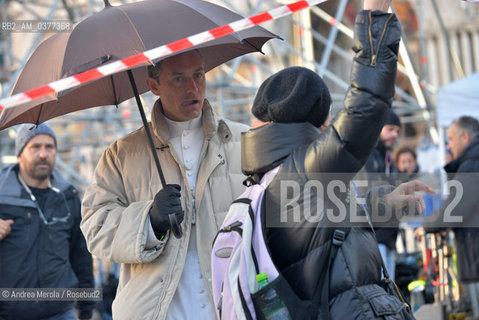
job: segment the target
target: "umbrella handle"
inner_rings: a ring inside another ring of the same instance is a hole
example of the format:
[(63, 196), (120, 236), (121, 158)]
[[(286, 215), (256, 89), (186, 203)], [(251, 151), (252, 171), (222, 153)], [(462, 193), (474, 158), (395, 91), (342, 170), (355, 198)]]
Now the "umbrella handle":
[(182, 229), (180, 224), (177, 219), (175, 214), (173, 213), (168, 215), (169, 220), (171, 227), (171, 231), (174, 235), (178, 239), (182, 237)]

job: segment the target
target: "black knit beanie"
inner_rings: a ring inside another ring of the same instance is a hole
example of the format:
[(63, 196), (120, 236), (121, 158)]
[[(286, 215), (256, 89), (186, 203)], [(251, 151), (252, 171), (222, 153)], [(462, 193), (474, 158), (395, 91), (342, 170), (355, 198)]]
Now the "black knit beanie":
[(303, 122), (310, 122), (316, 127), (320, 127), (327, 119), (332, 101), (328, 88), (320, 76), (314, 72), (306, 68), (300, 67), (289, 67), (271, 76), (263, 82), (258, 91), (253, 104), (252, 111), (253, 115), (261, 121), (266, 122), (271, 121), (280, 123)]
[(389, 118), (385, 124), (388, 125), (395, 125), (401, 127), (401, 124), (400, 119), (396, 113), (391, 109), (390, 111)]

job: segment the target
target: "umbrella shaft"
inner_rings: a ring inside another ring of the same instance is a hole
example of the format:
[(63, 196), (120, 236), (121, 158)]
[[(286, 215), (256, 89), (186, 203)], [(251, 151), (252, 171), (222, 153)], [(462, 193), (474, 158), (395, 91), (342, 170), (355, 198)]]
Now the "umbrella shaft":
[(165, 186), (166, 184), (159, 160), (154, 144), (149, 126), (146, 117), (142, 103), (140, 99), (139, 95), (133, 75), (131, 70), (127, 70), (129, 78), (140, 113), (145, 130), (146, 131), (150, 146), (153, 156), (158, 172), (162, 185)]

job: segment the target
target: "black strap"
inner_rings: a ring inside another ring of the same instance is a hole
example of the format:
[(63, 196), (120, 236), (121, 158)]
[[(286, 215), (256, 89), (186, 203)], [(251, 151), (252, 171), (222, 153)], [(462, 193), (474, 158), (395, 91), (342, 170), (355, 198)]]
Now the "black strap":
[[(377, 237), (373, 226), (370, 218), (369, 213), (366, 207), (367, 206), (363, 206), (364, 212), (366, 216), (369, 226), (373, 234), (377, 244), (378, 244)], [(380, 253), (380, 258), (382, 269), (384, 279), (390, 280), (390, 278), (389, 273), (388, 273), (384, 262), (381, 254)]]
[(239, 276), (237, 279), (237, 283), (239, 290), (239, 294), (243, 310), (244, 310), (244, 312), (246, 320), (253, 320), (253, 318), (249, 309), (242, 291)]
[(247, 187), (248, 187), (252, 185), (259, 184), (261, 183), (261, 179), (263, 178), (264, 174), (262, 174), (256, 173), (258, 174), (253, 174), (249, 176), (243, 181), (243, 185)]
[[(384, 280), (385, 281), (391, 283), (394, 288), (396, 295), (401, 301), (405, 306), (407, 309), (412, 310), (410, 305), (408, 301), (404, 298), (400, 290), (397, 286), (393, 279), (391, 279), (389, 274), (386, 268), (382, 255), (380, 253), (380, 258), (382, 269)], [(365, 215), (366, 215), (368, 223), (376, 241), (376, 243), (378, 243), (375, 231), (371, 221), (370, 218), (367, 208), (364, 206)]]
[[(330, 270), (332, 266), (334, 260), (339, 250), (350, 231), (350, 228), (338, 228), (334, 230), (331, 241), (327, 263), (325, 273), (321, 278), (315, 292), (314, 297), (318, 297), (321, 299), (313, 299), (312, 304), (313, 310), (318, 310), (319, 306), (320, 310), (321, 319), (329, 320), (329, 284)], [(322, 294), (318, 295), (319, 291)]]

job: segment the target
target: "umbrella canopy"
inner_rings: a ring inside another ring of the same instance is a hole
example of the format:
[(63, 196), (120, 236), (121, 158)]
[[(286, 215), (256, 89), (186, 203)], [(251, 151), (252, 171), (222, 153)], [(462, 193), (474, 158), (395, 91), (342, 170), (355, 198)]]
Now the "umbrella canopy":
[[(244, 18), (239, 15), (223, 7), (201, 0), (150, 0), (113, 7), (105, 0), (106, 7), (100, 12), (89, 17), (75, 25), (71, 33), (59, 33), (47, 39), (34, 52), (26, 64), (14, 86), (12, 94), (19, 93), (96, 68), (106, 63), (122, 59), (206, 31), (229, 24)], [(162, 185), (166, 183), (142, 106), (138, 95), (149, 90), (146, 84), (147, 64), (89, 82), (83, 85), (13, 107), (4, 109), (0, 116), (0, 130), (19, 123), (40, 123), (61, 115), (95, 106), (116, 104), (135, 96)], [(252, 52), (259, 51), (265, 42), (277, 36), (258, 26), (246, 30), (236, 32), (196, 46), (204, 60), (205, 72), (233, 58)], [(182, 235), (181, 227), (173, 213), (169, 217), (173, 234), (178, 238)]]
[[(149, 0), (118, 6), (107, 6), (102, 11), (91, 16), (76, 24), (70, 33), (58, 33), (40, 44), (26, 64), (14, 86), (12, 94), (23, 92), (123, 58), (176, 41), (194, 34), (224, 25), (243, 18), (239, 15), (223, 7), (202, 0)], [(134, 96), (132, 88), (127, 72), (121, 72), (54, 95), (38, 99), (13, 108), (6, 108), (0, 116), (0, 130), (19, 123), (40, 123), (57, 116), (96, 106), (117, 104)], [(204, 59), (207, 71), (231, 59), (247, 53), (259, 51), (265, 42), (277, 36), (261, 27), (257, 26), (252, 28), (225, 36), (196, 47)], [(145, 81), (147, 74), (147, 65), (132, 70), (137, 89), (140, 94), (148, 90)]]

